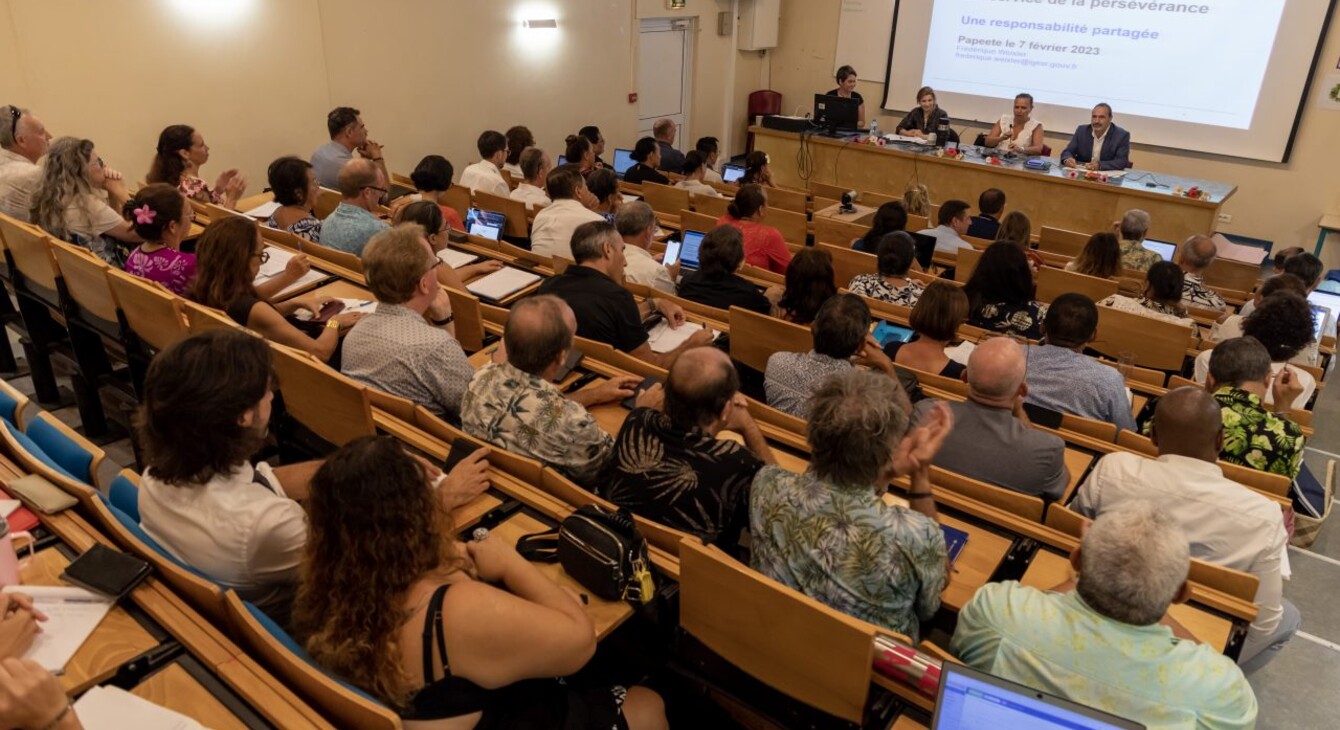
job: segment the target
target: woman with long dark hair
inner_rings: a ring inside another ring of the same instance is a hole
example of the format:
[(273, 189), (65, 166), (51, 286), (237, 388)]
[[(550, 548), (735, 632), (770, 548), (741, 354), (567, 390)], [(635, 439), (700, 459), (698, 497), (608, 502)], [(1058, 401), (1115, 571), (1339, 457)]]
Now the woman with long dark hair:
[(237, 169), (229, 169), (220, 174), (213, 189), (199, 175), (200, 168), (209, 161), (210, 149), (201, 134), (189, 125), (178, 124), (166, 127), (160, 134), (156, 147), (156, 153), (146, 178), (149, 183), (162, 183), (174, 186), (189, 198), (199, 202), (208, 203), (234, 208), (246, 190), (246, 181)]
[(983, 253), (972, 275), (963, 287), (970, 303), (969, 324), (986, 329), (1036, 340), (1042, 337), (1041, 327), (1046, 313), (1046, 305), (1034, 301), (1034, 284), (1031, 268), (1022, 248), (1011, 242), (1001, 241), (992, 244)]

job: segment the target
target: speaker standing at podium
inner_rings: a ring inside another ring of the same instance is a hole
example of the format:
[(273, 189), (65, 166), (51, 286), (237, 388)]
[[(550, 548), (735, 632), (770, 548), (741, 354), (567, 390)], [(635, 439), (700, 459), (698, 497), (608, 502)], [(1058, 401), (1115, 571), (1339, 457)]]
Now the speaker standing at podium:
[(939, 133), (942, 129), (947, 131), (949, 127), (949, 114), (938, 106), (936, 94), (931, 87), (926, 86), (917, 91), (917, 108), (912, 109), (898, 126), (895, 132), (899, 135), (911, 137), (926, 138), (931, 134)]
[[(1112, 109), (1107, 103), (1100, 103), (1093, 108), (1090, 125), (1079, 126), (1061, 156), (1063, 165), (1068, 168), (1080, 167), (1090, 170), (1122, 170), (1129, 166), (1130, 133), (1112, 123)], [(1099, 154), (1094, 154), (1096, 148)]]
[(861, 104), (858, 108), (857, 128), (865, 128), (865, 110), (862, 96), (854, 90), (858, 79), (856, 71), (849, 65), (842, 65), (836, 73), (835, 78), (839, 85), (836, 89), (827, 92), (827, 96), (836, 96), (854, 99)]

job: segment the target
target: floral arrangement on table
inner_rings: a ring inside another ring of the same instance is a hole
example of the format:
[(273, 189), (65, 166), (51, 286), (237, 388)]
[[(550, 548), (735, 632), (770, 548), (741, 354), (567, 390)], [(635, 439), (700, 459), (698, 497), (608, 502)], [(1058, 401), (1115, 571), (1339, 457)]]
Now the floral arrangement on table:
[(1173, 187), (1173, 195), (1180, 196), (1200, 200), (1209, 200), (1211, 196), (1208, 191), (1201, 189), (1197, 186), (1193, 186), (1184, 190), (1181, 186)]
[(886, 145), (886, 141), (882, 136), (874, 135), (866, 135), (861, 137), (857, 138), (856, 143), (872, 146), (883, 147)]
[(1105, 171), (1093, 170), (1089, 170), (1082, 168), (1069, 168), (1064, 171), (1065, 178), (1071, 179), (1082, 179), (1095, 182), (1108, 183), (1120, 178), (1118, 177), (1114, 178)]
[(952, 149), (942, 148), (938, 148), (935, 153), (935, 156), (942, 158), (961, 159), (963, 155), (962, 151), (956, 148)]

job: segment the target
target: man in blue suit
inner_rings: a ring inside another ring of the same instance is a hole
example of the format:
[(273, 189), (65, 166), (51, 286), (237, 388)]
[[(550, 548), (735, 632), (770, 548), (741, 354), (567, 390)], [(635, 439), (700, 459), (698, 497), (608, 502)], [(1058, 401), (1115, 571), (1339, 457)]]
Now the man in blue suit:
[[(1100, 103), (1092, 109), (1091, 124), (1079, 126), (1061, 156), (1062, 164), (1069, 169), (1077, 167), (1091, 170), (1123, 170), (1129, 165), (1130, 134), (1125, 130), (1113, 124), (1111, 107), (1105, 103)], [(1096, 147), (1100, 150), (1098, 154), (1093, 153)]]

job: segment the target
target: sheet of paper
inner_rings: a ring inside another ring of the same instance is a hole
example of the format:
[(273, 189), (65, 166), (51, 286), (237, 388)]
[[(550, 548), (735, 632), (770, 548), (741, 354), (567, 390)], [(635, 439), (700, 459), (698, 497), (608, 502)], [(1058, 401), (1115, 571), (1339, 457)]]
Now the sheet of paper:
[(272, 201), (262, 204), (244, 212), (243, 215), (253, 218), (263, 220), (267, 219), (278, 209), (282, 207), (278, 202)]
[(445, 248), (437, 252), (438, 259), (455, 269), (471, 264), (478, 260), (480, 257), (476, 255), (448, 248)]
[(191, 718), (148, 701), (119, 688), (108, 686), (95, 686), (87, 691), (73, 706), (85, 730), (121, 730), (125, 728), (135, 728), (139, 730), (204, 730), (204, 726)]
[[(703, 329), (703, 325), (686, 322), (678, 328), (672, 328), (667, 321), (662, 320), (649, 331), (649, 344), (654, 352), (665, 353), (672, 351), (678, 347), (696, 332)], [(721, 333), (712, 330), (713, 340)]]
[(267, 260), (261, 264), (257, 277), (257, 281), (282, 273), (294, 254), (287, 250), (272, 246), (267, 246), (266, 249), (269, 255)]
[[(275, 301), (281, 300), (298, 291), (307, 287), (312, 284), (322, 282), (332, 278), (330, 274), (313, 268), (306, 274), (273, 297)], [(258, 284), (264, 281), (266, 277), (258, 277), (254, 282)]]
[(373, 301), (347, 298), (340, 298), (345, 305), (343, 312), (359, 312), (369, 314), (375, 310), (377, 302)]
[(1234, 243), (1221, 234), (1217, 233), (1211, 237), (1217, 247), (1218, 255), (1223, 258), (1235, 261), (1256, 265), (1261, 264), (1267, 253), (1261, 248)]
[(641, 199), (640, 196), (634, 195), (627, 193), (621, 193), (622, 201), (625, 204), (635, 202)]
[(43, 632), (36, 637), (24, 658), (36, 662), (53, 673), (61, 673), (68, 662), (96, 628), (113, 606), (111, 601), (82, 588), (49, 586), (21, 586), (6, 586), (4, 592), (24, 592), (33, 598), (35, 607), (50, 617), (41, 625)]
[(467, 289), (470, 293), (496, 301), (504, 298), (524, 288), (541, 279), (539, 275), (510, 267), (505, 267), (497, 271), (474, 281), (467, 285)]
[(7, 499), (0, 499), (0, 517), (8, 518), (13, 512), (19, 508), (22, 504), (19, 500)]

